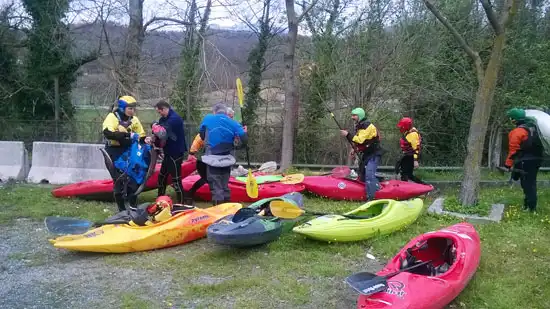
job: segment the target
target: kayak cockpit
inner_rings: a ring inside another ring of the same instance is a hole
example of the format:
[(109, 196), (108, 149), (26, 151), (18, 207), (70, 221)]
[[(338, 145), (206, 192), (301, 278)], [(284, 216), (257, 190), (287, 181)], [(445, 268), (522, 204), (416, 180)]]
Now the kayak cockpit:
[(383, 200), (378, 200), (370, 202), (349, 212), (345, 213), (345, 215), (351, 215), (363, 218), (371, 218), (376, 217), (380, 215), (389, 208), (389, 205), (394, 201), (385, 199)]
[(403, 269), (425, 261), (431, 261), (430, 263), (414, 268), (408, 271), (410, 273), (428, 276), (438, 276), (447, 272), (456, 261), (457, 247), (453, 239), (444, 237), (433, 237), (418, 243), (414, 246), (406, 250), (405, 254), (405, 258), (400, 257), (400, 269)]

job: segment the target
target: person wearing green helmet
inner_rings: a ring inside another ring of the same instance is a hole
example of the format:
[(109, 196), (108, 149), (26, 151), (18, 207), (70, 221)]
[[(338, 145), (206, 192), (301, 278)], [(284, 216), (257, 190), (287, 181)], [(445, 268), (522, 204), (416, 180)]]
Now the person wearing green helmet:
[(360, 108), (354, 108), (351, 113), (355, 124), (355, 134), (351, 134), (346, 130), (341, 130), (341, 135), (347, 138), (355, 146), (351, 153), (352, 157), (359, 154), (359, 179), (364, 182), (365, 181), (367, 201), (374, 200), (376, 191), (379, 189), (379, 184), (376, 176), (376, 172), (382, 153), (380, 143), (380, 135), (378, 129), (369, 121), (367, 119), (364, 109)]
[[(541, 141), (534, 120), (526, 116), (525, 110), (518, 108), (512, 108), (505, 113), (516, 127), (509, 133), (508, 140), (509, 151), (505, 163), (505, 167), (512, 171), (512, 177), (515, 181), (519, 179), (525, 196), (523, 209), (535, 212), (537, 203), (537, 191), (536, 182), (537, 174), (542, 163), (543, 149)], [(523, 174), (513, 171), (513, 169), (519, 170), (523, 170)]]

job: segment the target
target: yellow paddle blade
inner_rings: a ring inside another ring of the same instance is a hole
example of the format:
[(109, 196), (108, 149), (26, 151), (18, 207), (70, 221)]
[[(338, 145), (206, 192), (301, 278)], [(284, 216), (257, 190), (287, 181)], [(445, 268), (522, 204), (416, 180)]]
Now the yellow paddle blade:
[(237, 78), (236, 80), (237, 92), (238, 99), (240, 107), (242, 108), (244, 104), (244, 95), (242, 83), (240, 79), (241, 78)]
[(284, 184), (295, 184), (302, 183), (304, 179), (304, 174), (291, 174), (287, 175), (282, 178), (281, 178), (280, 182)]
[(270, 202), (270, 209), (272, 214), (276, 217), (287, 219), (293, 219), (299, 217), (306, 212), (295, 205), (289, 202), (281, 200), (274, 200)]
[(255, 178), (252, 174), (252, 172), (249, 168), (248, 173), (246, 185), (246, 189), (247, 195), (251, 198), (257, 198), (258, 196), (258, 185)]

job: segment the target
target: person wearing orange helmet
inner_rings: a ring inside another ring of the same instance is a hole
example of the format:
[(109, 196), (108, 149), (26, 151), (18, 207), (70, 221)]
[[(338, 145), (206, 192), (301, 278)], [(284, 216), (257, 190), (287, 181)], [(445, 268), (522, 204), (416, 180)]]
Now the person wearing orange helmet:
[(398, 122), (397, 127), (400, 131), (402, 135), (400, 139), (400, 145), (403, 155), (396, 167), (396, 174), (400, 169), (401, 176), (401, 180), (406, 181), (410, 180), (417, 183), (426, 184), (415, 175), (413, 170), (419, 167), (418, 161), (420, 156), (421, 146), (421, 136), (417, 129), (413, 125), (412, 119), (408, 117), (404, 117)]

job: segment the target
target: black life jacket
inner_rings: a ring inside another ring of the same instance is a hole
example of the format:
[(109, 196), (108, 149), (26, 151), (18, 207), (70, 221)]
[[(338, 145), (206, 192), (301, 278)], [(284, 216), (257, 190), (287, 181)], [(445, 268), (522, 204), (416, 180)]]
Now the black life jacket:
[(528, 138), (521, 143), (519, 153), (517, 154), (518, 158), (537, 157), (543, 157), (543, 146), (539, 134), (537, 127), (533, 124), (522, 123), (516, 127), (525, 129), (528, 133)]

